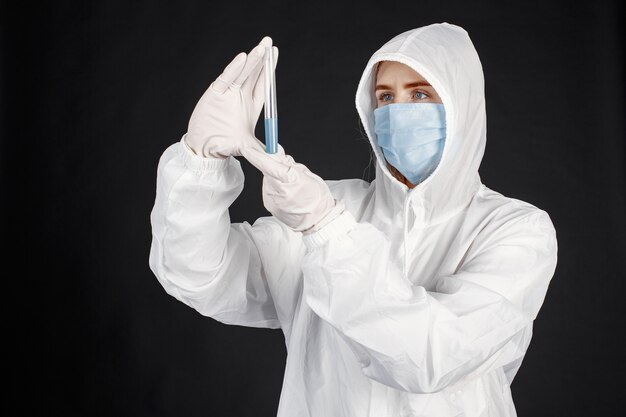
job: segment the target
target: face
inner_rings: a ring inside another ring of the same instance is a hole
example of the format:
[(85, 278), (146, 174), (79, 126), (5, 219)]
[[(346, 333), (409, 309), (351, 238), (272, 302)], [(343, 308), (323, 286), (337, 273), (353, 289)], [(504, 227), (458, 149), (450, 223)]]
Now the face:
[[(393, 103), (442, 103), (441, 99), (435, 90), (424, 77), (405, 64), (393, 61), (383, 61), (378, 64), (375, 87), (375, 93), (377, 101), (377, 108)], [(416, 186), (408, 181), (397, 169), (387, 162), (387, 166), (394, 177), (411, 189)]]
[(378, 64), (376, 80), (375, 94), (377, 99), (377, 108), (392, 103), (442, 103), (441, 99), (437, 93), (424, 77), (405, 64), (393, 61), (383, 61)]

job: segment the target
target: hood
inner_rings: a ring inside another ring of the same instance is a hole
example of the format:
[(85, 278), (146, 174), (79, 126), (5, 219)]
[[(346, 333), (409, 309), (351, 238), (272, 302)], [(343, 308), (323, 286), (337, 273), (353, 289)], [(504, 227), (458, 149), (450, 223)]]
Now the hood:
[[(413, 29), (398, 35), (386, 43), (372, 55), (366, 66), (357, 88), (356, 99), (357, 110), (376, 157), (375, 191), (378, 210), (385, 212), (390, 216), (394, 216), (411, 206), (417, 223), (428, 224), (441, 222), (465, 208), (481, 184), (478, 169), (484, 153), (486, 138), (486, 118), (484, 92), (484, 78), (479, 57), (466, 31), (460, 27), (446, 22)], [(377, 63), (386, 60), (400, 62), (412, 68), (430, 82), (441, 98), (446, 112), (446, 137), (443, 152), (438, 166), (429, 177), (411, 189), (393, 177), (387, 166), (382, 150), (376, 143), (373, 112), (376, 107), (375, 86), (375, 71)]]

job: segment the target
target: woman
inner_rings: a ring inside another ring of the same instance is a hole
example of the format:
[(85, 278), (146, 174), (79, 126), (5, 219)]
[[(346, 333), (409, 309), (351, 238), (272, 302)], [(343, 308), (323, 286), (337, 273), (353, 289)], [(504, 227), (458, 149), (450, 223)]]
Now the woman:
[[(260, 141), (254, 137), (254, 128), (263, 104), (262, 61), (264, 48), (272, 43), (267, 37), (247, 55), (239, 54), (209, 88), (194, 110), (186, 135), (163, 154), (158, 170), (156, 203), (152, 213), (153, 239), (149, 265), (167, 292), (205, 315), (228, 324), (283, 329), (288, 355), (278, 416), (516, 416), (510, 386), (530, 343), (533, 322), (541, 306), (556, 265), (557, 246), (554, 228), (547, 213), (528, 203), (503, 196), (482, 184), (478, 172), (487, 137), (483, 77), (480, 61), (467, 33), (460, 27), (445, 23), (422, 27), (397, 35), (371, 56), (357, 88), (356, 106), (376, 157), (376, 179), (370, 183), (357, 179), (325, 181), (281, 150), (275, 155), (266, 154)], [(271, 215), (250, 223), (229, 223), (228, 208), (242, 190), (244, 178), (239, 162), (232, 156), (243, 156), (263, 172), (263, 201)]]

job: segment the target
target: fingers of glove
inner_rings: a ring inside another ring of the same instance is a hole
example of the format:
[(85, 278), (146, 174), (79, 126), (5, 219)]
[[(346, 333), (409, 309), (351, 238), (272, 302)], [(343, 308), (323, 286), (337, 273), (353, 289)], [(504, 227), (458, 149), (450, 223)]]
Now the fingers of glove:
[[(243, 148), (251, 147), (259, 150), (265, 153), (266, 146), (264, 142), (260, 140), (254, 135), (250, 135), (249, 137), (244, 139), (241, 144), (240, 149), (245, 149)], [(277, 151), (272, 157), (279, 159), (282, 155), (282, 160), (287, 163), (294, 160), (290, 156), (286, 156), (284, 149), (280, 144), (278, 144)], [(238, 156), (242, 156), (240, 153)]]
[(272, 45), (272, 40), (269, 36), (265, 36), (258, 45), (253, 48), (248, 55), (245, 65), (243, 69), (237, 77), (234, 82), (234, 86), (241, 86), (255, 69), (256, 69), (259, 64), (263, 62), (265, 55), (265, 48)]
[(250, 147), (255, 147), (260, 149), (264, 149), (266, 145), (255, 136), (251, 136), (250, 140), (246, 140), (246, 144), (241, 148)]
[(261, 59), (256, 66), (252, 71), (244, 82), (243, 81), (242, 89), (248, 91), (252, 94), (255, 84), (259, 76), (263, 72), (265, 59)]
[[(265, 52), (262, 58), (243, 84), (242, 88), (248, 89), (252, 95), (256, 90), (255, 86), (259, 83), (259, 79), (264, 79), (264, 72), (266, 60)], [(277, 47), (273, 46), (274, 56), (274, 68), (276, 67)], [(253, 94), (253, 99), (258, 102), (256, 97)], [(260, 98), (263, 99), (263, 97)]]
[[(241, 148), (251, 147), (259, 150), (265, 152), (266, 146), (264, 142), (260, 140), (255, 136), (251, 135), (250, 137), (245, 139)], [(277, 151), (274, 155), (275, 158), (279, 158), (279, 155), (286, 159), (285, 151), (280, 142), (277, 146)], [(289, 156), (289, 158), (294, 159)]]
[(297, 170), (305, 175), (309, 176), (317, 181), (324, 181), (320, 176), (313, 172), (309, 170), (307, 166), (301, 163), (295, 163), (294, 165)]
[(287, 181), (289, 177), (288, 172), (290, 167), (280, 161), (281, 155), (272, 154), (268, 154), (264, 151), (256, 147), (246, 147), (241, 150), (241, 154), (254, 166), (266, 176), (272, 177), (282, 182)]
[(241, 72), (245, 64), (246, 60), (246, 56), (245, 52), (241, 52), (228, 64), (218, 78), (211, 84), (210, 88), (222, 95), (230, 86)]
[[(264, 73), (266, 60), (266, 55), (264, 55), (263, 59), (259, 62), (257, 66), (248, 77), (244, 83), (242, 88), (247, 89), (250, 93), (254, 101), (258, 103), (264, 99), (262, 95), (258, 97), (254, 95), (256, 91), (257, 93), (256, 87), (259, 82), (264, 79), (265, 75)], [(275, 46), (271, 48), (273, 48), (275, 56), (277, 48)], [(263, 91), (260, 92), (263, 93)]]
[[(265, 68), (263, 65), (257, 76), (253, 92), (253, 100), (258, 103), (259, 102), (263, 102), (265, 99), (264, 95), (266, 94), (264, 90), (265, 86)], [(274, 60), (274, 66), (273, 70), (275, 70), (277, 66), (279, 50), (276, 46), (273, 46)]]
[(285, 163), (284, 154), (267, 154), (264, 150), (254, 147), (246, 147), (241, 150), (241, 154), (254, 166), (258, 169), (265, 175), (270, 176), (282, 182), (292, 182), (294, 173), (291, 173), (291, 165)]

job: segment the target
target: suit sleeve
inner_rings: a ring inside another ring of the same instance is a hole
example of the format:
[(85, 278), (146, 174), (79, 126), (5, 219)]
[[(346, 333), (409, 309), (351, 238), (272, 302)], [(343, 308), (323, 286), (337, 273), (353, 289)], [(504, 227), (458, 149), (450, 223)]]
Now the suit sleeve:
[(243, 189), (244, 177), (239, 161), (232, 157), (224, 159), (198, 157), (184, 144), (184, 135), (180, 142), (174, 144), (166, 150), (159, 161), (155, 204), (151, 214), (152, 240), (149, 261), (151, 269), (167, 293), (201, 313), (224, 323), (253, 327), (277, 328), (281, 327), (258, 248), (277, 238), (274, 227), (260, 220), (251, 226), (248, 222), (231, 224), (228, 209)]
[(406, 279), (391, 259), (389, 239), (370, 223), (358, 223), (347, 210), (322, 230), (304, 238), (308, 251), (304, 260), (304, 298), (312, 310), (335, 329), (355, 354), (366, 376), (391, 387), (413, 393), (432, 393), (465, 379), (470, 379), (500, 367), (516, 370), (527, 349), (532, 333), (532, 324), (542, 304), (555, 269), (557, 248), (554, 228), (547, 214), (539, 209), (482, 236), (468, 252), (463, 263), (454, 274), (438, 277), (436, 288), (430, 292)]

